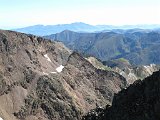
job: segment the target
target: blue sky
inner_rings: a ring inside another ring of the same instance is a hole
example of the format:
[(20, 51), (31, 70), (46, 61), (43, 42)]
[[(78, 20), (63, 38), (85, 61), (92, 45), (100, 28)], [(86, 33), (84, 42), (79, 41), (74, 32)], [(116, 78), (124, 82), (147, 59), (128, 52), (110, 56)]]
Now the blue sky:
[(83, 22), (94, 25), (97, 24), (120, 25), (137, 24), (160, 24), (160, 0), (0, 0), (0, 28), (12, 28), (21, 27), (39, 24), (48, 25), (59, 24), (63, 24), (77, 22)]

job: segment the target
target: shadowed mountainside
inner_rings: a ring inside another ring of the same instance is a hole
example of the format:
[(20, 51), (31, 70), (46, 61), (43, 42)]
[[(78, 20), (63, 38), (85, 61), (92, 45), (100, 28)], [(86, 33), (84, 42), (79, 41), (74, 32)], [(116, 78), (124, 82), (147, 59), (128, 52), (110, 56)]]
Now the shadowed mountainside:
[(160, 56), (159, 58), (160, 50), (160, 46), (159, 48), (160, 42), (160, 35), (158, 32), (152, 31), (140, 31), (135, 29), (133, 30), (129, 30), (123, 33), (110, 32), (92, 33), (78, 33), (70, 31), (67, 30), (60, 33), (55, 34), (47, 36), (44, 37), (47, 38), (54, 40), (57, 40), (62, 42), (68, 47), (73, 50), (75, 50), (83, 54), (94, 56), (99, 59), (103, 61), (107, 61), (111, 59), (125, 58), (125, 59), (129, 60), (131, 64), (138, 65), (143, 65), (155, 63), (156, 64), (160, 64)]
[(141, 80), (137, 81), (133, 84), (128, 87), (128, 88), (123, 90), (117, 94), (115, 96), (112, 103), (112, 106), (106, 106), (106, 109), (98, 108), (94, 110), (93, 110), (87, 114), (84, 118), (84, 120), (159, 120), (160, 118), (160, 101), (159, 103), (160, 97), (160, 89), (159, 91), (160, 85), (160, 71), (154, 73), (153, 74), (142, 81)]

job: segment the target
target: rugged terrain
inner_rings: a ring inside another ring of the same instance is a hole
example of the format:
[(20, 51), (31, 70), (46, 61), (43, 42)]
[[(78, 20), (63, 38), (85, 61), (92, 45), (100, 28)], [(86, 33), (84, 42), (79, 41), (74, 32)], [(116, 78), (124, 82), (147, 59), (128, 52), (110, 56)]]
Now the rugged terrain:
[(119, 92), (122, 89), (128, 86), (126, 79), (122, 76), (117, 73), (112, 71), (108, 71), (95, 68), (92, 64), (76, 52), (72, 52), (61, 43), (48, 40), (43, 38), (11, 31), (4, 31), (0, 30), (0, 117), (6, 120), (49, 120), (77, 120), (81, 119), (81, 116), (97, 106), (104, 106), (107, 104), (111, 104), (114, 94)]
[(154, 63), (155, 64), (160, 64), (160, 56), (159, 58), (160, 50), (160, 33), (157, 31), (151, 31), (145, 30), (134, 29), (130, 30), (123, 31), (119, 30), (114, 30), (110, 32), (91, 33), (79, 33), (67, 30), (63, 31), (63, 32), (47, 36), (45, 37), (53, 40), (57, 40), (62, 42), (68, 47), (73, 50), (75, 50), (83, 54), (94, 56), (102, 61), (107, 61), (113, 59), (124, 58), (128, 60), (131, 64), (138, 65), (145, 65)]
[(159, 91), (160, 85), (160, 71), (153, 73), (153, 75), (148, 77), (142, 81), (141, 80), (137, 81), (133, 84), (128, 87), (128, 88), (123, 90), (117, 94), (115, 96), (113, 100), (112, 106), (106, 106), (106, 109), (98, 108), (94, 110), (93, 110), (87, 114), (84, 118), (84, 120), (159, 120), (160, 118), (160, 101), (159, 103), (160, 97), (160, 89)]
[(142, 80), (147, 77), (151, 75), (152, 75), (152, 73), (159, 70), (160, 68), (160, 66), (155, 64), (145, 65), (135, 66), (130, 64), (128, 60), (120, 58), (120, 59), (111, 60), (106, 62), (103, 62), (103, 65), (101, 61), (93, 57), (87, 57), (87, 59), (92, 65), (98, 69), (106, 70), (109, 71), (113, 71), (118, 73), (123, 76), (127, 80), (127, 84), (131, 84), (135, 82), (136, 80), (140, 79)]

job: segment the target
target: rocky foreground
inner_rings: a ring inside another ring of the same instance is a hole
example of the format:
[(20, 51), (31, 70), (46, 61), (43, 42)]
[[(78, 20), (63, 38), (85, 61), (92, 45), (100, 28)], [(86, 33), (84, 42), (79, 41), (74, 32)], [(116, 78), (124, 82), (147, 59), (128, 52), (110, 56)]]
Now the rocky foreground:
[(80, 120), (82, 117), (84, 115), (92, 109), (96, 108), (96, 106), (101, 106), (103, 107), (107, 104), (111, 104), (114, 94), (127, 87), (128, 85), (126, 79), (122, 76), (115, 72), (111, 71), (101, 70), (96, 68), (90, 63), (80, 55), (76, 53), (71, 51), (67, 48), (60, 42), (52, 42), (43, 38), (25, 34), (9, 31), (2, 31), (1, 29), (0, 34), (0, 117), (5, 120), (72, 120)]
[(91, 111), (85, 116), (84, 116), (83, 120), (159, 120), (160, 118), (160, 71), (153, 73), (153, 75), (149, 77), (148, 77), (142, 81), (140, 80), (135, 82), (126, 89), (123, 90), (117, 94), (115, 96), (113, 100), (112, 106), (106, 106), (106, 108), (102, 109), (103, 108), (98, 108)]

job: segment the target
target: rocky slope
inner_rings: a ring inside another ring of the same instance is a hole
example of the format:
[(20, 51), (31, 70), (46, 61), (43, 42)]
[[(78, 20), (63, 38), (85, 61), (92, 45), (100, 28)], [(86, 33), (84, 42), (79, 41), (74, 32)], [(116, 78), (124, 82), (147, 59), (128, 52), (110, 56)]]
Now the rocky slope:
[(111, 32), (91, 33), (79, 33), (67, 30), (60, 33), (55, 34), (45, 37), (54, 40), (62, 41), (66, 46), (81, 53), (88, 55), (94, 56), (99, 59), (103, 61), (106, 61), (112, 59), (124, 58), (128, 60), (131, 64), (138, 65), (142, 65), (155, 63), (156, 64), (160, 64), (160, 56), (159, 58), (160, 50), (160, 46), (159, 48), (160, 42), (160, 33), (156, 31), (149, 31), (133, 29), (134, 30), (128, 30), (124, 32), (115, 32), (111, 31)]
[(114, 71), (118, 73), (124, 77), (125, 77), (128, 83), (128, 84), (132, 84), (135, 80), (141, 79), (142, 80), (147, 77), (151, 75), (152, 75), (152, 73), (159, 70), (160, 68), (160, 66), (155, 64), (143, 65), (135, 66), (130, 64), (128, 60), (121, 58), (120, 59), (110, 60), (112, 61), (103, 62), (103, 64), (104, 64), (111, 68), (113, 72)]
[(118, 73), (127, 79), (128, 84), (131, 84), (135, 82), (133, 81), (140, 79), (142, 80), (147, 77), (151, 75), (152, 75), (152, 73), (159, 70), (160, 68), (160, 66), (155, 64), (152, 64), (148, 65), (143, 65), (135, 67), (131, 66), (132, 67), (126, 67), (122, 69), (122, 68), (115, 67), (111, 69), (114, 69), (112, 70)]
[(126, 79), (120, 75), (114, 72), (101, 70), (96, 68), (91, 64), (84, 58), (78, 54), (67, 49), (62, 43), (58, 42), (52, 42), (43, 38), (25, 34), (9, 31), (4, 31), (0, 30), (0, 117), (6, 120), (39, 120), (37, 119), (46, 120), (77, 120), (81, 119), (81, 116), (97, 106), (103, 106), (106, 104), (111, 104), (113, 97), (114, 93), (116, 93), (127, 86)]
[(87, 59), (92, 65), (98, 69), (106, 70), (110, 71), (114, 71), (113, 70), (112, 68), (107, 66), (108, 65), (104, 65), (101, 61), (94, 57), (89, 56), (91, 57), (86, 57), (86, 61)]
[(160, 97), (160, 89), (159, 91), (160, 85), (160, 71), (153, 73), (153, 75), (147, 78), (142, 81), (141, 80), (137, 81), (129, 87), (128, 88), (123, 90), (116, 95), (115, 96), (111, 107), (107, 106), (106, 105), (106, 109), (101, 109), (99, 108), (95, 110), (92, 110), (88, 115), (84, 117), (84, 120), (159, 120), (160, 118), (160, 101), (159, 103)]
[(159, 70), (160, 68), (160, 66), (155, 64), (146, 65), (134, 66), (130, 64), (128, 60), (120, 58), (120, 59), (111, 60), (106, 62), (103, 62), (103, 65), (101, 61), (96, 59), (97, 58), (92, 57), (88, 57), (87, 60), (95, 67), (99, 69), (112, 71), (116, 72), (123, 76), (125, 78), (126, 78), (128, 84), (133, 84), (134, 82), (135, 81), (139, 79), (143, 80), (145, 78), (151, 75), (152, 75), (152, 73)]

